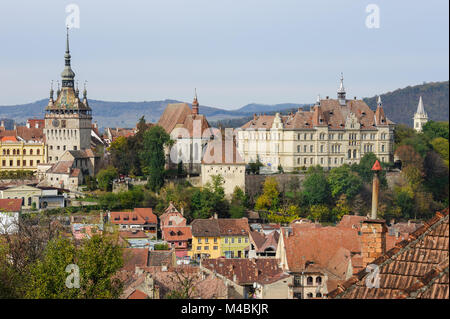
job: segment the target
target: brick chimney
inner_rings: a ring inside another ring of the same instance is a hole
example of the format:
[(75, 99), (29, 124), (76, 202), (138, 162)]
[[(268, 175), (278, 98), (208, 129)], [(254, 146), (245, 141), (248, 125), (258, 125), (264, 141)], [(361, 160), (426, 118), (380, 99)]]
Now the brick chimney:
[(363, 261), (364, 267), (369, 264), (382, 255), (386, 252), (386, 234), (388, 229), (386, 225), (385, 220), (378, 220), (369, 219), (361, 221), (361, 250)]

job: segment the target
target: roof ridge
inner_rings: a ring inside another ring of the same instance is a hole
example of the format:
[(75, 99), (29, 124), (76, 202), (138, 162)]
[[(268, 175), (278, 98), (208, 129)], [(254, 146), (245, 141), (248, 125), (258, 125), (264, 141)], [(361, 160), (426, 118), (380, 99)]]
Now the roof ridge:
[[(419, 241), (421, 240), (429, 233), (444, 222), (448, 220), (449, 214), (448, 207), (441, 212), (438, 210), (432, 218), (424, 223), (425, 224), (409, 235), (408, 240), (404, 240), (398, 243), (391, 249), (384, 254), (373, 261), (369, 264), (374, 264), (380, 267), (395, 261), (392, 259), (394, 258), (410, 248)], [(339, 298), (342, 293), (349, 291), (355, 288), (355, 284), (361, 281), (365, 277), (370, 274), (364, 269), (354, 275), (342, 284), (338, 284), (337, 288), (329, 293), (329, 297), (334, 298)]]

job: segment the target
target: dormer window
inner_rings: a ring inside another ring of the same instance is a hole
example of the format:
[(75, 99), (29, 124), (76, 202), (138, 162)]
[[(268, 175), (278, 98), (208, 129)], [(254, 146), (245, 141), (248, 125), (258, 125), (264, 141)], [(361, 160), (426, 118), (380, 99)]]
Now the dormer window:
[(362, 116), (365, 116), (366, 114), (366, 112), (362, 112)]

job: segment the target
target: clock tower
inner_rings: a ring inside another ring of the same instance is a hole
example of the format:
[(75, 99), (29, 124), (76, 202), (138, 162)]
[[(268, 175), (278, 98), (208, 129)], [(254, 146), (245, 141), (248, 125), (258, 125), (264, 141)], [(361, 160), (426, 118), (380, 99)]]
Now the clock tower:
[(62, 79), (61, 89), (58, 83), (58, 88), (56, 100), (53, 99), (53, 86), (50, 92), (49, 102), (45, 110), (45, 129), (44, 129), (48, 151), (48, 163), (56, 163), (66, 151), (90, 149), (91, 141), (92, 117), (92, 111), (88, 104), (86, 87), (84, 87), (83, 95), (83, 99), (80, 101), (78, 86), (74, 86), (74, 80), (75, 74), (71, 68), (71, 57), (69, 49), (69, 37), (67, 28), (65, 60), (65, 67), (61, 75)]

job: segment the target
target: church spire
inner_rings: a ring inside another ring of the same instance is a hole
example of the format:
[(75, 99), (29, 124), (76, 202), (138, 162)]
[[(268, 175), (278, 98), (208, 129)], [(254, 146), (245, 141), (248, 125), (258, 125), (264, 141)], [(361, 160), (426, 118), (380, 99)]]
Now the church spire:
[(343, 74), (341, 71), (340, 86), (338, 90), (337, 89), (337, 94), (340, 105), (346, 105), (346, 93), (343, 82), (344, 78), (343, 79)]
[(194, 99), (192, 105), (192, 113), (194, 114), (198, 114), (199, 112), (199, 105), (197, 97), (197, 92), (195, 88), (195, 94)]
[(419, 101), (418, 107), (416, 113), (417, 114), (421, 115), (425, 115), (425, 116), (427, 115), (424, 109), (423, 100), (422, 101), (422, 96), (420, 96)]
[(69, 27), (67, 27), (66, 32), (66, 49), (64, 59), (65, 57), (65, 67), (62, 73), (61, 72), (62, 82), (62, 87), (74, 87), (74, 80), (75, 74), (71, 68), (71, 57), (69, 47)]
[(378, 107), (382, 107), (382, 105), (381, 96), (378, 96), (377, 105)]
[(50, 101), (53, 101), (54, 94), (53, 85), (53, 79), (51, 82), (50, 97)]

